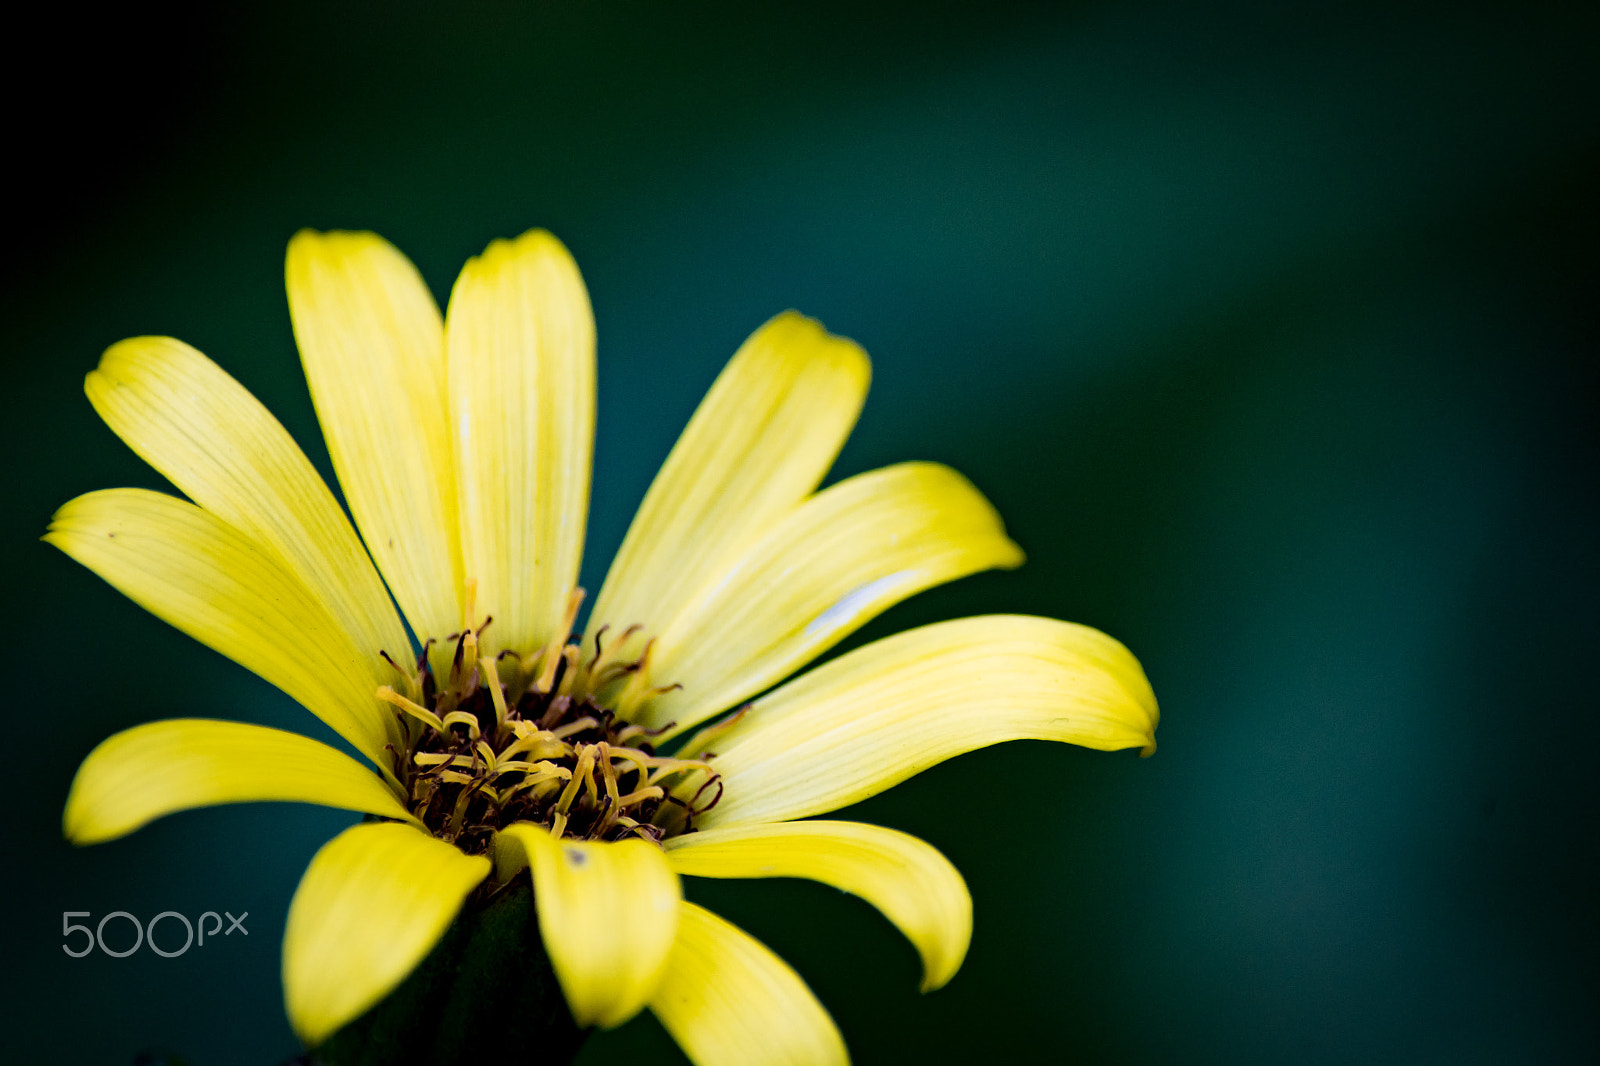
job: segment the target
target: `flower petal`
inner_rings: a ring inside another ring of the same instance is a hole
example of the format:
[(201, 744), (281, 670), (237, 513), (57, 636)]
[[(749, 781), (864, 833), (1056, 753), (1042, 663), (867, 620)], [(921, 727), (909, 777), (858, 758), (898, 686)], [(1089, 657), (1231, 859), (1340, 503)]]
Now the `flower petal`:
[(312, 803), (400, 820), (414, 820), (382, 779), (352, 758), (324, 744), (295, 733), (244, 723), (198, 719), (175, 719), (136, 726), (107, 738), (84, 759), (71, 785), (63, 817), (63, 833), (76, 844), (99, 843), (125, 835), (155, 819), (180, 810), (235, 802), (279, 801)]
[(382, 582), (335, 499), (289, 434), (247, 390), (199, 351), (170, 337), (139, 337), (114, 344), (86, 379), (85, 390), (95, 409), (121, 439), (198, 504), (280, 555), (284, 563), (322, 602), (360, 650), (375, 657), (381, 648), (400, 657), (410, 645)]
[(500, 877), (507, 873), (503, 852), (520, 848), (531, 870), (542, 938), (575, 1021), (581, 1026), (615, 1027), (628, 1020), (644, 1006), (660, 980), (678, 925), (679, 883), (658, 846), (636, 838), (612, 843), (554, 839), (546, 827), (520, 822), (501, 831), (497, 838), (497, 851), (502, 853)]
[(917, 948), (924, 965), (923, 992), (944, 986), (960, 967), (969, 945), (972, 926), (972, 901), (960, 873), (937, 849), (915, 837), (883, 827), (844, 821), (804, 821), (713, 829), (675, 837), (664, 842), (670, 864), (681, 875), (727, 878), (804, 877), (820, 881), (866, 899), (895, 924)]
[(876, 794), (937, 763), (970, 750), (1014, 739), (1057, 740), (1103, 750), (1140, 747), (1152, 753), (1158, 708), (1138, 661), (1118, 642), (1094, 629), (1055, 620), (1020, 616), (984, 616), (926, 626), (868, 645), (830, 662), (761, 699), (716, 744), (716, 762), (725, 790), (721, 802), (697, 818), (700, 827), (796, 819), (833, 810)]
[(362, 653), (301, 581), (279, 563), (277, 556), (215, 514), (172, 496), (138, 488), (96, 491), (68, 502), (57, 511), (44, 538), (90, 569), (142, 607), (282, 689), (375, 761), (382, 759), (384, 742), (397, 738), (394, 716), (373, 696), (387, 669), (375, 655)]
[(467, 895), (484, 879), (491, 865), (483, 856), (468, 857), (452, 846), (410, 826), (386, 823), (354, 825), (322, 847), (311, 861), (289, 908), (283, 947), (283, 979), (288, 1017), (301, 1040), (313, 1047), (381, 1000), (417, 966), (452, 923)]
[(648, 1005), (695, 1066), (846, 1066), (850, 1059), (837, 1027), (800, 977), (762, 943), (710, 912), (684, 900), (676, 940), (658, 990)]
[(857, 419), (867, 388), (871, 371), (866, 355), (854, 342), (828, 334), (816, 321), (788, 311), (767, 322), (744, 343), (713, 384), (650, 487), (614, 561), (591, 615), (590, 633), (609, 623), (613, 636), (638, 623), (650, 633), (660, 633), (686, 604), (764, 531), (799, 504), (819, 484)]
[(440, 637), (461, 627), (462, 578), (446, 384), (443, 322), (429, 290), (411, 263), (390, 244), (373, 234), (302, 230), (290, 241), (286, 263), (286, 285), (295, 335), (317, 413), (344, 494), (368, 547), (417, 635)]
[(595, 338), (591, 307), (578, 269), (562, 244), (545, 231), (534, 230), (513, 241), (496, 241), (464, 267), (451, 295), (446, 328), (450, 401), (465, 576), (478, 581), (478, 613), (495, 617), (484, 639), (490, 651), (509, 648), (523, 655), (559, 637), (567, 598), (577, 579), (587, 515), (595, 404)]
[(779, 681), (895, 603), (923, 589), (991, 567), (1014, 567), (1022, 562), (1022, 552), (1007, 537), (996, 511), (962, 475), (937, 463), (903, 463), (848, 479), (807, 500), (747, 551), (661, 633), (650, 659), (651, 684), (676, 683), (683, 687), (658, 695), (644, 708), (620, 707), (624, 715), (656, 729), (675, 721), (676, 732), (700, 722)]

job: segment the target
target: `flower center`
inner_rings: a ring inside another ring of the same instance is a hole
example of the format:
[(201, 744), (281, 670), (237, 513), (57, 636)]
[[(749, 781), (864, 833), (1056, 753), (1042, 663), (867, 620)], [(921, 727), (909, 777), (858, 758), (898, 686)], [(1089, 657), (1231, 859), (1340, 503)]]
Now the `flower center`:
[[(446, 670), (430, 639), (416, 659), (414, 673), (383, 656), (404, 677), (405, 694), (385, 685), (377, 693), (400, 715), (407, 749), (395, 752), (394, 773), (408, 794), (408, 808), (436, 835), (471, 855), (486, 852), (497, 830), (518, 821), (542, 824), (559, 837), (611, 841), (636, 836), (656, 842), (692, 830), (695, 816), (711, 808), (721, 798), (722, 781), (706, 762), (657, 754), (650, 740), (660, 733), (621, 719), (609, 705), (628, 685), (642, 681), (649, 644), (638, 659), (624, 661), (607, 651), (604, 629), (594, 636), (592, 652), (566, 639), (584, 591), (576, 589), (570, 599), (564, 637), (524, 659), (509, 650), (492, 659), (478, 656), (479, 638), (492, 619), (444, 639), (455, 646)], [(635, 626), (611, 645), (620, 649), (637, 630)], [(704, 780), (683, 788), (690, 775)]]

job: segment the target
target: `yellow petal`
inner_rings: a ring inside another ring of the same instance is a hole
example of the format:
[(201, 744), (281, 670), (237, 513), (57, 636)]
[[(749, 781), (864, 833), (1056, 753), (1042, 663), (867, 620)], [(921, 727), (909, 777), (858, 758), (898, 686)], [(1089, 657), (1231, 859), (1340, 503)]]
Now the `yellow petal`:
[(590, 633), (609, 623), (613, 637), (636, 623), (651, 633), (660, 633), (697, 592), (775, 522), (797, 506), (819, 484), (857, 419), (871, 372), (865, 353), (850, 340), (830, 335), (817, 322), (788, 311), (767, 322), (745, 342), (713, 384), (652, 484), (617, 554), (591, 615)]
[(413, 820), (387, 785), (374, 773), (338, 750), (298, 734), (251, 724), (198, 719), (179, 719), (148, 723), (115, 734), (98, 745), (81, 764), (70, 789), (63, 818), (64, 834), (76, 844), (91, 844), (118, 838), (161, 816), (181, 810), (227, 803), (262, 801), (307, 802), (402, 820)]
[(468, 857), (454, 847), (409, 826), (389, 823), (356, 825), (333, 839), (315, 854), (290, 905), (283, 946), (283, 980), (287, 1013), (296, 1032), (308, 1046), (315, 1046), (377, 1003), (403, 980), (430, 951), (457, 915), (465, 898), (485, 877), (491, 863), (482, 856)]
[(682, 901), (679, 932), (658, 990), (648, 1005), (695, 1066), (846, 1066), (850, 1059), (832, 1019), (797, 974), (760, 942), (711, 912)]
[(617, 1027), (644, 1007), (659, 981), (678, 926), (679, 883), (657, 845), (635, 838), (612, 843), (556, 840), (545, 827), (522, 823), (505, 828), (497, 837), (497, 851), (521, 848), (532, 873), (541, 936), (575, 1020), (581, 1026)]
[(306, 587), (278, 561), (278, 557), (216, 515), (175, 497), (140, 489), (112, 489), (80, 496), (58, 510), (44, 539), (83, 564), (142, 607), (282, 689), (375, 761), (384, 759), (383, 743), (396, 737), (394, 716), (373, 697), (377, 686), (387, 680), (381, 659), (358, 648)]
[(375, 657), (381, 648), (400, 658), (410, 645), (384, 586), (335, 499), (289, 434), (247, 390), (198, 351), (172, 338), (140, 337), (114, 344), (86, 380), (86, 393), (100, 416), (130, 447), (194, 501), (270, 549), (322, 602), (360, 650)]
[(294, 332), (325, 439), (347, 501), (368, 547), (416, 633), (441, 638), (460, 629), (462, 582), (453, 463), (450, 444), (443, 325), (432, 296), (412, 264), (390, 244), (371, 233), (318, 233), (303, 229), (288, 244), (286, 283)]
[(804, 821), (711, 829), (669, 839), (665, 844), (670, 865), (681, 875), (728, 878), (801, 877), (820, 881), (866, 899), (894, 923), (917, 948), (924, 965), (923, 992), (944, 986), (960, 967), (971, 938), (972, 908), (970, 895), (960, 874), (939, 851), (915, 837), (883, 827), (845, 821)]
[(900, 464), (848, 479), (814, 496), (792, 512), (723, 573), (660, 636), (649, 661), (651, 684), (681, 684), (642, 708), (622, 707), (624, 715), (656, 729), (674, 721), (680, 731), (771, 686), (895, 603), (926, 588), (988, 568), (1019, 566), (1023, 554), (1007, 537), (996, 511), (964, 477), (945, 466), (919, 462)]
[(595, 339), (592, 312), (581, 277), (568, 251), (552, 235), (536, 229), (513, 241), (496, 241), (464, 267), (451, 295), (446, 328), (451, 416), (456, 461), (464, 572), (478, 583), (478, 614), (491, 614), (495, 621), (483, 638), (488, 651), (508, 648), (524, 654), (559, 637), (567, 597), (577, 578), (587, 514), (595, 403)]
[(876, 794), (937, 763), (970, 750), (1014, 739), (1056, 740), (1103, 750), (1140, 747), (1153, 752), (1158, 707), (1140, 665), (1121, 644), (1094, 629), (1055, 620), (1020, 616), (984, 616), (925, 626), (866, 646), (830, 662), (761, 699), (730, 732), (714, 741), (725, 791), (719, 804), (695, 820), (700, 827), (793, 819), (833, 810)]

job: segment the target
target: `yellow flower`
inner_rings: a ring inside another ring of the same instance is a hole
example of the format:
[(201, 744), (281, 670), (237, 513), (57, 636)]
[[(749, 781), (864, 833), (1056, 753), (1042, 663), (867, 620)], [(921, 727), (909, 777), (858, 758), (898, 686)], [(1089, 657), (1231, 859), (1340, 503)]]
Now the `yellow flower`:
[[(575, 633), (595, 405), (594, 325), (585, 287), (564, 246), (536, 230), (467, 263), (443, 318), (411, 263), (373, 234), (301, 232), (290, 244), (286, 273), (294, 330), (329, 450), (361, 539), (289, 434), (245, 389), (199, 352), (171, 338), (133, 338), (109, 348), (85, 389), (109, 427), (193, 501), (134, 488), (92, 492), (61, 507), (45, 538), (159, 617), (271, 681), (331, 726), (372, 765), (292, 732), (212, 720), (157, 721), (110, 737), (84, 760), (66, 802), (64, 832), (79, 844), (111, 840), (176, 809), (256, 799), (311, 802), (377, 816), (338, 835), (313, 858), (290, 907), (283, 958), (286, 1005), (297, 1034), (314, 1046), (387, 995), (432, 948), (468, 898), (530, 870), (542, 939), (576, 1022), (615, 1027), (647, 1006), (700, 1066), (847, 1061), (836, 1027), (796, 974), (753, 938), (681, 897), (679, 876), (814, 878), (868, 899), (903, 931), (923, 957), (925, 990), (943, 986), (961, 965), (971, 933), (971, 902), (960, 875), (932, 846), (888, 828), (810, 818), (864, 799), (954, 755), (1006, 740), (1038, 737), (1102, 749), (1153, 748), (1157, 706), (1140, 666), (1120, 644), (1093, 629), (1043, 618), (995, 615), (931, 625), (864, 646), (777, 688), (773, 686), (895, 602), (938, 583), (1023, 560), (989, 503), (961, 475), (933, 463), (903, 463), (816, 490), (859, 414), (870, 372), (861, 348), (790, 312), (753, 333), (713, 385), (647, 493), (581, 634)], [(669, 756), (658, 749), (696, 726), (703, 729)]]

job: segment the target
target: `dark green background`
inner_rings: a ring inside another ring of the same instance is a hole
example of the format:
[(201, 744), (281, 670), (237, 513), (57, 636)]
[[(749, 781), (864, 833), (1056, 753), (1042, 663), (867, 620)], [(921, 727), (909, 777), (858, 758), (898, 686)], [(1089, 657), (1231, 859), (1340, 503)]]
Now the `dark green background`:
[[(110, 731), (163, 716), (208, 714), (328, 733), (266, 684), (161, 625), (37, 539), (56, 504), (98, 486), (163, 485), (96, 420), (80, 387), (103, 347), (129, 334), (170, 333), (196, 344), (253, 389), (327, 471), (283, 306), (281, 252), (297, 227), (373, 228), (411, 255), (442, 300), (461, 262), (490, 239), (542, 224), (570, 245), (591, 289), (601, 341), (599, 431), (586, 582), (595, 588), (651, 475), (720, 365), (752, 327), (790, 305), (863, 342), (875, 360), (875, 387), (837, 475), (912, 457), (951, 462), (990, 494), (1031, 559), (1019, 572), (976, 577), (895, 608), (852, 643), (967, 612), (1028, 611), (1091, 623), (1123, 639), (1143, 660), (1165, 712), (1155, 759), (1023, 743), (958, 758), (853, 812), (927, 837), (966, 872), (977, 906), (968, 964), (946, 991), (919, 997), (914, 954), (867, 905), (811, 883), (691, 883), (689, 889), (788, 957), (832, 1011), (859, 1062), (1580, 1062), (1595, 1048), (1597, 989), (1595, 344), (1600, 130), (1595, 6), (1192, 5), (775, 5), (586, 3), (241, 7), (96, 17), (59, 4), (38, 36), (14, 33), (7, 89), (12, 197), (4, 271), (4, 574), (9, 637), (4, 1046), (17, 1062), (124, 1063), (155, 1047), (197, 1066), (280, 1063), (297, 1049), (280, 1008), (277, 949), (290, 893), (313, 850), (351, 818), (315, 809), (256, 805), (179, 814), (116, 843), (78, 851), (59, 841), (59, 811), (76, 762)], [(63, 956), (59, 912), (249, 910), (248, 930), (176, 959)], [(583, 1064), (680, 1061), (648, 1016), (590, 1042)]]

